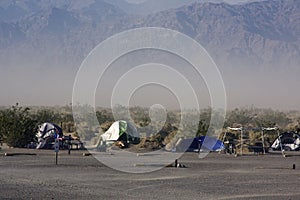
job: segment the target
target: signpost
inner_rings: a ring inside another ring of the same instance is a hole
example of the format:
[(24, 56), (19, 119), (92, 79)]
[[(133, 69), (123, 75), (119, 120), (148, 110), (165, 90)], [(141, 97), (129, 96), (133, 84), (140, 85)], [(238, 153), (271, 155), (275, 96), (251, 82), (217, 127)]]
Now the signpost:
[(59, 145), (59, 140), (57, 137), (55, 140), (54, 148), (55, 156), (56, 166), (58, 163), (58, 159)]

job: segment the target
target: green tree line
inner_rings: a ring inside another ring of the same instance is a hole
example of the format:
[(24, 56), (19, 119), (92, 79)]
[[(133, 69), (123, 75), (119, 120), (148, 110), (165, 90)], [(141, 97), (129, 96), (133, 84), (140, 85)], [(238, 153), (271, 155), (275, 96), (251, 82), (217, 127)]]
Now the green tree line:
[[(55, 108), (53, 107), (45, 108), (23, 107), (17, 104), (7, 108), (2, 108), (0, 111), (0, 141), (4, 142), (13, 147), (24, 147), (31, 142), (35, 141), (35, 135), (39, 124), (46, 122), (54, 123), (62, 127), (65, 133), (76, 132), (72, 113), (72, 109), (70, 105), (63, 107)], [(229, 127), (271, 127), (278, 126), (281, 130), (300, 131), (300, 112), (296, 111), (285, 112), (279, 111), (275, 111), (271, 109), (243, 108), (241, 109), (235, 109), (227, 112), (225, 121), (224, 128)], [(134, 107), (129, 109), (131, 117), (136, 125), (142, 127), (148, 125), (150, 121), (148, 108)], [(195, 132), (195, 136), (205, 135), (210, 128), (209, 126), (212, 113), (210, 108), (201, 110), (198, 125), (198, 131)], [(99, 125), (102, 129), (107, 129), (109, 125), (114, 122), (115, 118), (111, 109), (106, 109), (102, 108), (97, 110), (96, 114)], [(181, 115), (180, 111), (168, 111), (167, 116), (166, 126), (173, 127), (172, 131), (176, 130), (180, 122)], [(83, 118), (89, 119), (88, 115)], [(214, 113), (214, 115), (218, 115), (218, 113)]]

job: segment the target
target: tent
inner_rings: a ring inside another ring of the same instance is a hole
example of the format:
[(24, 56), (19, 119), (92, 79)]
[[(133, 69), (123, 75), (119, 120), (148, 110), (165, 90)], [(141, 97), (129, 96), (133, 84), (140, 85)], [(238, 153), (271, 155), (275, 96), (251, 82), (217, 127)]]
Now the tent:
[(121, 120), (113, 123), (110, 127), (105, 133), (101, 135), (101, 140), (105, 142), (109, 142), (122, 141), (127, 142), (137, 140), (135, 139), (139, 138), (139, 135), (135, 126), (132, 124), (126, 121)]
[(201, 149), (213, 151), (219, 151), (225, 149), (225, 147), (222, 141), (219, 140), (215, 138), (207, 136), (200, 136), (202, 137), (198, 137), (199, 143), (200, 141)]
[(177, 142), (175, 146), (176, 147), (176, 151), (199, 151), (199, 149), (203, 150), (214, 151), (219, 151), (225, 148), (223, 142), (215, 138), (207, 136), (206, 136), (195, 137), (197, 138), (184, 139), (180, 138)]
[(61, 138), (63, 137), (63, 133), (62, 128), (57, 125), (52, 123), (47, 122), (40, 125), (39, 124), (38, 132), (36, 135), (36, 136), (38, 140), (38, 144), (36, 148), (39, 149), (45, 148), (49, 148), (51, 144), (55, 139), (56, 138)]
[(300, 135), (294, 132), (284, 132), (276, 138), (274, 142), (272, 143), (271, 148), (274, 150), (281, 150), (281, 148), (286, 151), (295, 150), (299, 150), (300, 148)]

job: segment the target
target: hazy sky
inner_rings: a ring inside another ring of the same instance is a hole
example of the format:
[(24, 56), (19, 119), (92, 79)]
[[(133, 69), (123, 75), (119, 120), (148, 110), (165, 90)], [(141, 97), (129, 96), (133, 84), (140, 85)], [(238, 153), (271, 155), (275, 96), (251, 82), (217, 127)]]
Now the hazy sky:
[[(34, 55), (28, 59), (19, 59), (14, 67), (6, 68), (1, 65), (0, 84), (0, 88), (1, 96), (0, 105), (12, 105), (18, 102), (22, 105), (65, 105), (72, 102), (72, 93), (76, 75), (80, 66), (67, 67), (62, 65), (58, 65), (54, 67), (45, 67), (41, 69), (35, 65), (35, 59)], [(300, 96), (298, 92), (300, 84), (300, 80), (298, 76), (300, 72), (299, 67), (284, 69), (274, 69), (270, 68), (258, 70), (246, 69), (241, 69), (240, 66), (233, 66), (232, 69), (224, 68), (219, 68), (223, 77), (226, 91), (228, 107), (233, 108), (253, 105), (266, 108), (291, 109), (300, 109)], [(152, 104), (174, 105), (174, 107), (178, 107), (178, 102), (173, 94), (165, 88), (148, 85), (142, 88), (138, 88), (132, 97), (131, 101), (133, 104), (150, 106)], [(110, 106), (110, 94), (113, 89), (112, 84), (117, 82), (110, 75), (100, 84), (96, 92), (96, 100), (98, 105), (103, 106)], [(187, 75), (195, 87), (196, 93), (202, 107), (207, 107), (210, 103), (210, 98), (207, 87), (201, 78), (194, 77), (193, 72), (187, 72)], [(165, 61), (171, 66), (184, 68), (189, 66), (171, 57), (169, 61), (164, 57)], [(117, 70), (106, 72), (115, 75), (121, 72)], [(125, 67), (125, 62), (119, 61), (119, 66)], [(158, 71), (159, 75), (169, 77), (168, 73), (163, 74)], [(136, 60), (136, 58), (129, 56), (128, 60)], [(230, 2), (241, 2), (241, 0), (231, 0)], [(153, 58), (153, 54), (149, 54), (149, 58)], [(33, 62), (22, 62), (25, 60), (30, 60)], [(139, 59), (144, 55), (138, 55)], [(158, 62), (162, 58), (156, 58)], [(178, 88), (183, 90), (179, 84)], [(132, 77), (130, 81), (135, 81)], [(150, 73), (146, 75), (154, 75)], [(234, 69), (238, 68), (241, 70)]]
[[(299, 75), (300, 70), (296, 69), (252, 70), (234, 70), (222, 68), (220, 70), (222, 74), (226, 90), (228, 107), (233, 108), (253, 105), (262, 108), (270, 108), (286, 110), (300, 109), (300, 96), (298, 92), (300, 83)], [(72, 93), (76, 75), (79, 68), (77, 67), (72, 68), (56, 67), (41, 70), (26, 66), (18, 68), (2, 69), (0, 76), (1, 105), (12, 105), (18, 102), (22, 105), (65, 105), (72, 102)], [(153, 85), (139, 88), (132, 96), (131, 103), (138, 105), (144, 105), (148, 106), (154, 104), (172, 105), (178, 108), (178, 103), (174, 95), (162, 87)], [(120, 77), (119, 73), (123, 72), (119, 70), (113, 70), (106, 72), (110, 74), (105, 76), (99, 84), (95, 97), (98, 105), (107, 107), (110, 106), (111, 96), (113, 88), (117, 80), (113, 77)], [(187, 76), (192, 82), (202, 107), (207, 107), (210, 103), (210, 97), (204, 82), (192, 73), (188, 73)], [(186, 70), (189, 67), (175, 60), (169, 59), (169, 65), (175, 67), (181, 67)], [(171, 77), (169, 73), (155, 72), (161, 76)], [(120, 60), (119, 66), (125, 66)], [(146, 76), (155, 76), (148, 73)], [(135, 81), (132, 77), (129, 81)]]

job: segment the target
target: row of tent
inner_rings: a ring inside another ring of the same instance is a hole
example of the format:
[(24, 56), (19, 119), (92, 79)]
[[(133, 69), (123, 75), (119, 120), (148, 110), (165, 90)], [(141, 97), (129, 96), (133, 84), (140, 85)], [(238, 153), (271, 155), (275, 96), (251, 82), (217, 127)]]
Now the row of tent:
[[(139, 143), (139, 135), (137, 130), (135, 126), (128, 122), (120, 120), (113, 123), (107, 131), (103, 134), (101, 136), (97, 146), (110, 144), (117, 142), (117, 141), (124, 142), (124, 144), (133, 143)], [(201, 149), (204, 149), (212, 151), (216, 151), (224, 149), (224, 144), (219, 140), (206, 136), (199, 137), (188, 139), (184, 139), (180, 138), (176, 143), (175, 147), (176, 151), (193, 151)], [(39, 149), (47, 148), (51, 148), (55, 139), (58, 138), (63, 138), (63, 134), (62, 130), (58, 125), (51, 123), (47, 122), (39, 126), (38, 132), (36, 135), (38, 139), (38, 144), (36, 148)], [(175, 150), (173, 148), (168, 150)]]
[[(137, 130), (135, 126), (128, 122), (120, 120), (113, 123), (107, 131), (102, 135), (101, 136), (101, 142), (102, 140), (105, 144), (110, 143), (112, 143), (116, 141), (125, 141), (126, 143), (130, 142), (133, 143), (139, 139), (139, 135)], [(172, 150), (181, 151), (196, 151), (202, 149), (208, 150), (211, 151), (217, 151), (221, 150), (225, 148), (223, 143), (221, 141), (211, 137), (206, 136), (202, 136), (200, 137), (185, 139), (181, 138), (176, 142), (175, 147), (170, 149), (165, 149), (172, 151)]]
[[(204, 150), (215, 151), (219, 151), (225, 149), (225, 146), (223, 142), (215, 138), (207, 136), (199, 136), (201, 137), (189, 138), (187, 139), (181, 138), (176, 142), (175, 146), (171, 149), (167, 149), (165, 150), (186, 151), (199, 151), (200, 149)], [(124, 121), (115, 121), (111, 126), (101, 137), (101, 140), (107, 143), (117, 141), (123, 141), (128, 140), (126, 141), (132, 142), (139, 137), (138, 132), (134, 125), (128, 122)], [(295, 151), (300, 150), (300, 135), (294, 132), (284, 132), (276, 138), (274, 142), (270, 145), (272, 150), (279, 150), (283, 149), (287, 151)]]
[[(123, 141), (125, 143), (139, 143), (139, 135), (137, 130), (135, 126), (129, 122), (120, 120), (113, 123), (107, 131), (103, 134), (101, 136), (97, 145), (98, 147), (103, 144), (105, 145), (119, 141)], [(223, 142), (215, 138), (206, 136), (202, 136), (198, 137), (192, 138), (187, 139), (181, 138), (176, 142), (175, 146), (170, 149), (165, 149), (172, 151), (199, 151), (200, 149), (204, 150), (215, 151), (219, 151), (225, 149)], [(38, 131), (36, 135), (38, 139), (38, 145), (35, 147), (38, 149), (47, 148), (51, 148), (55, 138), (63, 138), (63, 133), (62, 129), (58, 125), (51, 123), (46, 122), (39, 126)], [(270, 147), (274, 150), (300, 150), (300, 137), (297, 133), (291, 132), (286, 132), (277, 137)]]

